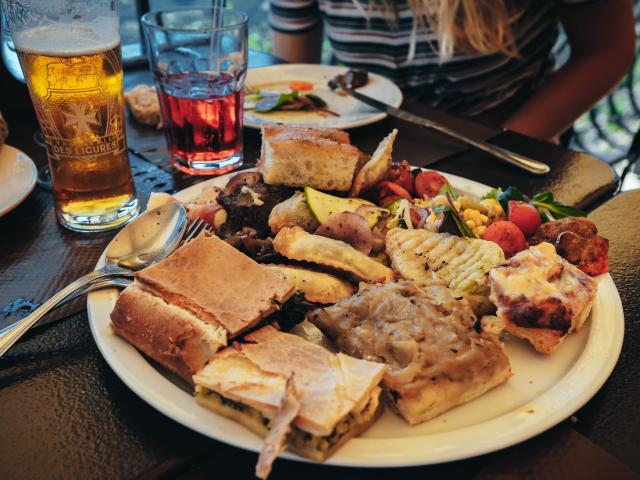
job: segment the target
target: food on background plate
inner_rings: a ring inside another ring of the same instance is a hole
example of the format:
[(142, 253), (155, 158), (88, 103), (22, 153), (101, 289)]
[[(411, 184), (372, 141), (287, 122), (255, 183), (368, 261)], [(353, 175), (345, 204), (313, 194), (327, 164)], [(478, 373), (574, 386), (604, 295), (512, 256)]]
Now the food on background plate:
[(324, 461), (349, 439), (360, 434), (372, 424), (381, 412), (379, 383), (387, 367), (381, 364), (353, 358), (343, 354), (334, 354), (299, 337), (281, 332), (269, 325), (245, 336), (244, 343), (231, 346), (217, 353), (208, 365), (194, 376), (197, 401), (217, 413), (234, 420), (261, 436), (267, 435), (270, 428), (278, 422), (277, 414), (281, 406), (287, 381), (292, 377), (301, 407), (291, 423), (292, 428), (287, 438), (288, 449), (300, 455), (318, 461)]
[(282, 306), (295, 292), (294, 284), (270, 271), (215, 236), (203, 234), (181, 247), (164, 260), (137, 273), (134, 284), (122, 292), (111, 315), (113, 330), (146, 354), (188, 381), (209, 359), (216, 350), (226, 345), (227, 341), (255, 326)]
[(540, 226), (529, 240), (529, 245), (536, 245), (542, 242), (547, 242), (555, 245), (558, 254), (591, 276), (599, 275), (607, 272), (609, 264), (608, 259), (608, 240), (597, 234), (597, 228), (594, 223), (584, 218), (576, 217), (568, 217), (563, 219), (545, 223)]
[(306, 82), (298, 82), (290, 86), (291, 91), (263, 91), (245, 94), (244, 103), (244, 109), (247, 111), (252, 110), (259, 113), (266, 113), (278, 111), (299, 111), (323, 113), (338, 117), (340, 115), (330, 109), (326, 101), (319, 95), (312, 93), (304, 93), (313, 89), (313, 84), (306, 84)]
[(265, 183), (273, 185), (284, 185), (294, 187), (303, 187), (308, 186), (323, 190), (349, 191), (355, 172), (362, 154), (358, 149), (348, 143), (348, 134), (331, 129), (306, 128), (298, 127), (291, 129), (285, 126), (264, 126), (262, 130), (262, 146), (258, 169), (264, 177)]
[(558, 255), (551, 244), (543, 242), (513, 256), (503, 265), (493, 269), (489, 273), (492, 301), (497, 307), (497, 315), (503, 321), (506, 330), (514, 336), (528, 340), (538, 352), (552, 354), (567, 336), (574, 331), (579, 331), (589, 315), (596, 293), (597, 286), (596, 281)]
[(368, 190), (380, 182), (385, 177), (391, 166), (393, 145), (399, 131), (395, 128), (386, 138), (382, 140), (370, 158), (357, 173), (354, 179), (349, 196), (356, 197), (361, 193)]
[(385, 363), (389, 367), (383, 378), (385, 398), (393, 409), (412, 425), (423, 422), (481, 395), (490, 389), (506, 381), (511, 375), (509, 361), (497, 336), (491, 333), (483, 332), (467, 302), (450, 289), (438, 282), (401, 280), (375, 285), (361, 284), (358, 294), (329, 307), (314, 310), (308, 314), (308, 319), (333, 340), (341, 351), (356, 357)]
[(135, 87), (124, 94), (125, 101), (135, 119), (140, 123), (146, 125), (154, 126), (158, 128), (162, 128), (162, 120), (159, 101), (155, 86), (140, 84)]
[(311, 234), (298, 227), (288, 227), (279, 231), (273, 242), (275, 251), (292, 260), (309, 262), (350, 274), (357, 280), (372, 283), (389, 281), (394, 278), (393, 271), (389, 268), (357, 250), (347, 243), (318, 235)]
[(296, 287), (298, 291), (302, 292), (306, 300), (310, 302), (324, 304), (333, 304), (355, 293), (355, 289), (352, 284), (333, 275), (296, 266), (276, 264), (265, 264), (264, 267), (292, 282)]

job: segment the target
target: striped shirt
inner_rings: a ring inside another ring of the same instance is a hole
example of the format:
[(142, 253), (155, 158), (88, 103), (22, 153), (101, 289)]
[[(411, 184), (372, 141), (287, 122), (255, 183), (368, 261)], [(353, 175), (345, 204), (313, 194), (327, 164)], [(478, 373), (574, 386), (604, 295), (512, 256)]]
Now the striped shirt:
[(334, 59), (337, 63), (381, 74), (393, 80), (408, 93), (449, 112), (468, 115), (477, 115), (501, 104), (507, 100), (530, 91), (553, 69), (554, 63), (551, 52), (559, 33), (559, 24), (555, 9), (556, 5), (580, 4), (591, 0), (538, 0), (513, 6), (523, 11), (513, 21), (511, 25), (519, 53), (518, 57), (510, 58), (503, 54), (475, 55), (456, 51), (450, 60), (440, 61), (437, 52), (437, 36), (426, 28), (417, 29), (407, 0), (395, 0), (397, 20), (393, 26), (379, 9), (369, 9), (367, 0), (270, 0), (269, 24), (275, 31), (297, 34), (312, 30), (320, 21), (324, 21), (325, 31), (333, 48)]

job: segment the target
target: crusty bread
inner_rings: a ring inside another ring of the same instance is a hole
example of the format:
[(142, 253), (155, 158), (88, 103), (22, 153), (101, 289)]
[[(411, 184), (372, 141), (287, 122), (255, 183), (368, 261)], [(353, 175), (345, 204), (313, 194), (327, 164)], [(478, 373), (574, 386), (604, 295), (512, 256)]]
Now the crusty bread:
[(303, 192), (297, 190), (292, 197), (274, 206), (269, 216), (268, 223), (273, 233), (276, 233), (285, 227), (289, 227), (298, 226), (309, 232), (315, 231), (318, 227), (319, 223), (309, 208)]
[(245, 336), (245, 343), (227, 348), (215, 354), (207, 366), (194, 375), (194, 383), (230, 399), (253, 407), (272, 419), (280, 404), (287, 380), (293, 373), (298, 389), (302, 392), (300, 412), (293, 423), (297, 428), (315, 435), (330, 435), (338, 422), (359, 406), (363, 408), (384, 374), (386, 367), (382, 364), (357, 359), (341, 354), (334, 354), (297, 336), (281, 332), (269, 325)]
[(216, 351), (227, 344), (226, 333), (223, 328), (209, 324), (200, 320), (188, 311), (167, 303), (163, 300), (143, 290), (135, 283), (122, 292), (111, 315), (112, 327), (114, 331), (149, 356), (190, 383), (191, 383), (193, 374), (201, 369)]
[(357, 250), (347, 243), (318, 235), (311, 234), (298, 227), (287, 227), (279, 231), (273, 242), (274, 249), (279, 253), (292, 260), (311, 262), (348, 273), (357, 280), (372, 283), (388, 281), (394, 279), (394, 274), (392, 270), (374, 259)]
[(343, 299), (354, 294), (355, 290), (354, 285), (333, 275), (296, 266), (275, 264), (265, 264), (266, 268), (291, 281), (296, 287), (298, 291), (303, 293), (306, 300), (310, 302), (325, 304), (334, 304)]
[(137, 273), (136, 278), (145, 289), (161, 297), (166, 301), (190, 311), (201, 319), (214, 325), (223, 326), (230, 339), (248, 329), (273, 312), (294, 294), (295, 286), (290, 282), (271, 272), (214, 235), (201, 235), (189, 242), (164, 260)]
[(262, 173), (265, 183), (273, 185), (283, 185), (295, 187), (309, 186), (322, 190), (331, 190), (346, 191), (350, 189), (356, 168), (361, 157), (361, 153), (356, 147), (344, 142), (336, 141), (336, 139), (344, 139), (338, 131), (332, 132), (325, 129), (318, 131), (312, 128), (306, 129), (304, 136), (296, 132), (288, 133), (280, 131), (274, 134), (269, 127), (263, 127), (261, 157), (258, 163), (258, 170)]
[(157, 93), (155, 87), (140, 84), (124, 94), (124, 96), (128, 107), (136, 120), (144, 125), (157, 126), (159, 129), (162, 125), (162, 121), (160, 107)]
[(263, 137), (271, 139), (303, 139), (313, 137), (327, 139), (338, 143), (349, 144), (350, 140), (347, 132), (342, 130), (332, 128), (312, 127), (270, 124), (262, 127)]
[(392, 155), (393, 145), (399, 130), (394, 129), (389, 135), (382, 140), (370, 159), (359, 170), (354, 179), (349, 196), (356, 197), (379, 183), (384, 178), (392, 163)]

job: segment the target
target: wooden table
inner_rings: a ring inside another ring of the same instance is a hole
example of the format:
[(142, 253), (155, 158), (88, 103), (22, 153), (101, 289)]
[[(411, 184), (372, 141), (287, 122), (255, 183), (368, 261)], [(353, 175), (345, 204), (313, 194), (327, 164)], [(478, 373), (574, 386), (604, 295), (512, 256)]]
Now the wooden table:
[[(166, 418), (143, 402), (120, 381), (102, 359), (91, 336), (82, 299), (47, 317), (0, 361), (0, 478), (251, 478), (256, 455), (203, 437)], [(640, 458), (637, 454), (640, 437), (640, 417), (636, 414), (640, 399), (640, 318), (639, 311), (640, 243), (636, 238), (640, 229), (640, 194), (633, 192), (614, 197), (592, 213), (604, 235), (611, 239), (611, 271), (623, 299), (627, 322), (627, 336), (620, 361), (610, 380), (596, 396), (570, 419), (539, 437), (512, 448), (473, 459), (436, 466), (386, 470), (349, 469), (325, 467), (280, 460), (276, 464), (272, 478), (308, 477), (363, 478), (477, 478), (542, 476), (598, 478), (606, 473), (612, 478), (633, 478), (640, 470)], [(496, 143), (533, 156), (552, 165), (551, 176), (536, 178), (420, 129), (388, 120), (352, 131), (354, 142), (368, 153), (393, 126), (400, 129), (396, 159), (404, 158), (417, 165), (432, 163), (435, 168), (493, 185), (516, 185), (526, 193), (551, 189), (560, 200), (590, 208), (610, 198), (618, 179), (606, 164), (587, 156), (436, 111), (407, 101), (404, 107), (436, 118), (477, 138), (491, 138)], [(74, 278), (89, 271), (114, 233), (80, 234), (64, 230), (54, 222), (51, 193), (38, 187), (22, 205), (0, 220), (0, 326), (27, 311)], [(127, 121), (132, 168), (138, 194), (144, 205), (150, 190), (175, 191), (198, 180), (172, 172), (166, 164), (163, 139), (159, 132)], [(25, 87), (0, 70), (1, 106), (13, 130), (8, 142), (28, 153), (40, 166), (46, 162), (44, 151), (31, 140), (37, 126)], [(245, 132), (246, 165), (255, 161), (259, 141), (257, 132)], [(145, 70), (127, 72), (125, 80), (128, 87), (149, 77)], [(273, 57), (253, 54), (252, 66), (274, 63)]]

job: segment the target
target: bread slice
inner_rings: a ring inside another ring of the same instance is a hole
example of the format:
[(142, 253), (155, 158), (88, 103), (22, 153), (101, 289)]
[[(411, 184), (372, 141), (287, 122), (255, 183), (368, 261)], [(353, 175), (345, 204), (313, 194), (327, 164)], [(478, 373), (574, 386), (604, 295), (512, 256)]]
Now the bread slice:
[(491, 300), (497, 305), (497, 315), (504, 324), (506, 330), (514, 336), (528, 340), (537, 351), (547, 355), (553, 353), (570, 333), (580, 330), (590, 313), (597, 291), (597, 284), (595, 280), (557, 254), (553, 245), (543, 242), (513, 256), (503, 265), (492, 270), (489, 274), (491, 289)]
[(325, 139), (344, 144), (350, 144), (349, 134), (345, 131), (333, 128), (311, 127), (284, 125), (270, 124), (262, 127), (263, 138), (276, 139), (303, 139), (312, 137)]
[(316, 189), (346, 191), (350, 189), (356, 168), (361, 158), (361, 152), (355, 147), (341, 140), (348, 140), (341, 132), (328, 129), (306, 129), (302, 135), (299, 129), (288, 132), (270, 127), (263, 127), (261, 157), (258, 163), (258, 170), (262, 173), (265, 183), (273, 185), (284, 185), (294, 187), (310, 186)]
[(200, 370), (217, 350), (227, 345), (227, 333), (222, 327), (203, 322), (190, 312), (179, 307), (170, 304), (143, 289), (135, 282), (122, 292), (111, 315), (111, 326), (115, 332), (149, 356), (190, 383), (194, 373)]
[(265, 435), (281, 403), (287, 380), (293, 375), (300, 398), (301, 405), (297, 416), (292, 422), (293, 430), (288, 443), (297, 453), (318, 460), (323, 460), (348, 439), (370, 425), (379, 412), (380, 381), (385, 371), (385, 365), (330, 352), (297, 336), (281, 332), (268, 325), (245, 336), (245, 343), (226, 348), (215, 355), (207, 366), (195, 375), (196, 395), (199, 401), (216, 412), (234, 419), (261, 435)]
[(395, 129), (381, 141), (371, 158), (362, 167), (356, 175), (351, 188), (349, 196), (356, 197), (379, 183), (384, 178), (392, 163), (392, 155), (393, 145), (399, 130)]
[(295, 286), (289, 281), (271, 272), (214, 235), (201, 235), (179, 249), (164, 260), (137, 273), (135, 277), (143, 288), (161, 297), (167, 302), (188, 310), (202, 320), (211, 324), (223, 327), (230, 339), (254, 326), (261, 320), (275, 311), (295, 293)]

